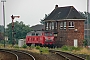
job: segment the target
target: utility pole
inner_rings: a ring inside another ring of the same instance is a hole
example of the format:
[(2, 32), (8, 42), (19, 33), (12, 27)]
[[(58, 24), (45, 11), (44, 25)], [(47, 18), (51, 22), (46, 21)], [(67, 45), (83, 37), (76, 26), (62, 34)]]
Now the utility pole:
[(90, 1), (90, 0), (87, 0), (87, 35), (88, 47), (90, 45), (90, 41), (89, 38), (90, 40), (89, 34), (90, 36), (89, 31), (90, 31), (89, 24), (90, 26), (89, 19), (89, 14), (88, 16), (90, 8), (89, 7), (90, 3), (89, 5)]
[(3, 1), (3, 18), (4, 30), (4, 49), (5, 47), (5, 13), (4, 2), (6, 2), (6, 0), (1, 0), (2, 3)]

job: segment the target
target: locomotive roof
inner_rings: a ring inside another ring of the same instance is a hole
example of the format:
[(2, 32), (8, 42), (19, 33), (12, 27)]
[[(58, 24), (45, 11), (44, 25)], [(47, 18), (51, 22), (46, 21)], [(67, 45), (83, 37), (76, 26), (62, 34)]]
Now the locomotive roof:
[(36, 33), (36, 32), (40, 33), (45, 32), (52, 32), (50, 31), (31, 31), (26, 34), (32, 33)]
[(50, 31), (31, 31), (28, 33), (39, 32), (52, 32)]

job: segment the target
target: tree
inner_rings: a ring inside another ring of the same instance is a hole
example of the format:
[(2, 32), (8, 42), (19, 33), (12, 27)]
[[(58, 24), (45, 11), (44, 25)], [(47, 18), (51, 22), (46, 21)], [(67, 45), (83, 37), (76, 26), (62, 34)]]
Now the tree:
[[(87, 13), (88, 15), (88, 22), (90, 25), (90, 13), (88, 12), (79, 12), (83, 17), (87, 18)], [(85, 24), (87, 24), (87, 20), (85, 20)]]
[(43, 20), (49, 16), (49, 14), (45, 14), (45, 17), (43, 19), (39, 19), (42, 20), (40, 22), (41, 24), (45, 24), (45, 22)]
[(4, 40), (3, 32), (2, 34), (0, 31), (0, 41), (3, 40)]
[[(81, 12), (79, 13), (87, 19), (86, 21), (85, 19), (85, 34), (84, 35), (86, 40), (84, 42), (85, 47), (86, 45), (90, 45), (90, 13), (88, 12)], [(88, 16), (88, 20), (87, 18)], [(87, 27), (88, 27), (88, 28), (87, 29)]]
[(2, 32), (3, 34), (4, 30), (4, 26), (0, 25), (0, 32)]
[(88, 46), (88, 41), (87, 40), (83, 40), (83, 44), (85, 47)]
[[(30, 27), (28, 26), (30, 25), (25, 25), (22, 21), (20, 22), (16, 21), (15, 23), (14, 21), (14, 30), (13, 35), (14, 33), (14, 37), (17, 41), (17, 39), (25, 39), (27, 33), (31, 31)], [(9, 23), (7, 26), (6, 31), (6, 35), (8, 35), (8, 37), (11, 43), (12, 37), (12, 23)]]
[(4, 26), (0, 25), (0, 41), (4, 39), (3, 33), (4, 31)]

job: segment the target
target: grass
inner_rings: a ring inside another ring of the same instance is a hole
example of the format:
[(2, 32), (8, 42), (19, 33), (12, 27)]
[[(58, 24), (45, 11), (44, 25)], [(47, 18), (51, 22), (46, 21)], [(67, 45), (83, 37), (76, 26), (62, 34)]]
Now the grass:
[(78, 54), (83, 54), (90, 55), (90, 50), (86, 48), (83, 48), (77, 51), (74, 51), (74, 50), (71, 52)]
[[(11, 46), (13, 45), (6, 45), (5, 48), (10, 49), (24, 50), (26, 50), (37, 53), (41, 53), (48, 54), (49, 52), (49, 51), (48, 47), (44, 47), (36, 46), (36, 47), (33, 45), (29, 47), (29, 46), (24, 45), (21, 47), (20, 47), (17, 45)], [(83, 54), (90, 55), (90, 49), (88, 49), (84, 47), (78, 47), (68, 46), (64, 46), (60, 48), (55, 48), (55, 50), (66, 51), (67, 52), (71, 52), (77, 54)], [(0, 44), (0, 48), (4, 48), (4, 45), (2, 44)]]
[(61, 49), (63, 51), (74, 51), (72, 50), (77, 51), (81, 49), (81, 47), (80, 47), (68, 46), (64, 45), (66, 46), (62, 46)]
[[(11, 46), (13, 45), (6, 45), (5, 48), (8, 49), (12, 49), (21, 50), (25, 50), (36, 53), (41, 53), (45, 54), (49, 53), (47, 46), (46, 48), (44, 47), (36, 46), (36, 47), (33, 45), (29, 47), (30, 46), (24, 45), (21, 47), (20, 47), (17, 45)], [(2, 44), (0, 44), (0, 48), (4, 48), (4, 45)]]
[[(48, 54), (49, 52), (49, 48), (48, 47), (44, 47), (36, 46), (36, 47), (33, 45), (30, 46), (24, 45), (21, 47), (20, 47), (17, 45), (11, 46), (13, 45), (6, 45), (6, 47), (5, 48), (10, 49), (23, 50), (29, 51), (35, 53), (44, 54)], [(66, 52), (70, 52), (76, 54), (82, 54), (87, 55), (86, 58), (86, 60), (89, 60), (90, 58), (90, 49), (83, 47), (78, 47), (68, 46), (64, 46), (60, 48), (56, 48), (53, 50), (58, 50)], [(4, 48), (4, 46), (3, 44), (0, 44), (0, 48)], [(1, 55), (0, 58), (2, 57)]]
[(49, 51), (48, 47), (44, 47), (36, 46), (36, 49), (40, 51), (40, 53), (48, 54), (49, 52)]

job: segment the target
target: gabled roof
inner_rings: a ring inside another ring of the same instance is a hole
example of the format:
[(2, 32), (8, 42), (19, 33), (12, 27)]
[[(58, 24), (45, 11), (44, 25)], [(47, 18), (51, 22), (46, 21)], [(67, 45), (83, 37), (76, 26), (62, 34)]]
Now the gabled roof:
[(44, 25), (40, 24), (38, 24), (29, 28), (33, 29), (31, 30), (38, 31), (42, 31), (40, 30), (44, 29)]
[(85, 19), (85, 18), (81, 16), (79, 12), (72, 6), (68, 6), (64, 7), (58, 7), (53, 10), (48, 17), (44, 19), (45, 21), (48, 20), (54, 20), (67, 19)]

